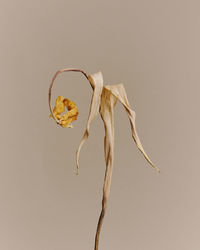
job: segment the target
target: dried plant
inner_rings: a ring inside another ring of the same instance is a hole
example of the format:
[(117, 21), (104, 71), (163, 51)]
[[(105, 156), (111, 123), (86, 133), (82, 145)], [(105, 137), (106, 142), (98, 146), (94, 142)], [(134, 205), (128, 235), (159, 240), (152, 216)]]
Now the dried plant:
[[(106, 209), (110, 191), (111, 182), (113, 166), (114, 152), (114, 123), (113, 114), (116, 103), (118, 101), (122, 104), (126, 111), (130, 121), (132, 136), (138, 148), (149, 163), (157, 172), (161, 171), (156, 167), (154, 165), (148, 157), (143, 148), (139, 138), (136, 131), (135, 119), (136, 115), (134, 111), (132, 110), (128, 101), (125, 89), (123, 84), (113, 85), (103, 85), (103, 77), (101, 71), (91, 75), (86, 74), (83, 70), (70, 68), (57, 71), (53, 78), (49, 88), (49, 106), (51, 114), (50, 116), (61, 126), (66, 127), (72, 127), (71, 122), (77, 119), (78, 110), (75, 104), (71, 101), (63, 97), (58, 97), (56, 101), (56, 105), (53, 112), (51, 106), (51, 91), (55, 80), (58, 75), (63, 72), (70, 72), (68, 71), (81, 72), (87, 78), (93, 90), (90, 108), (89, 115), (85, 131), (79, 146), (76, 155), (77, 175), (79, 170), (79, 154), (82, 147), (89, 135), (89, 131), (91, 123), (99, 113), (103, 121), (105, 129), (104, 148), (106, 168), (104, 180), (103, 191), (102, 208), (97, 227), (95, 241), (95, 245), (94, 249), (98, 250), (99, 242), (99, 238), (100, 232)], [(67, 113), (62, 116), (60, 115), (65, 111), (65, 106), (69, 108)], [(69, 102), (71, 105), (70, 107)]]

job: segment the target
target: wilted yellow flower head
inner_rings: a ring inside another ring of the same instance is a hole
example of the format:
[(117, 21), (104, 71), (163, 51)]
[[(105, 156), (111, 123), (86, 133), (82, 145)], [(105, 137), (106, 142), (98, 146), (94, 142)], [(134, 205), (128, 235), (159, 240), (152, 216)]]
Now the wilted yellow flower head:
[[(56, 102), (55, 106), (53, 110), (53, 114), (56, 119), (57, 119), (59, 124), (64, 127), (73, 128), (73, 126), (71, 123), (77, 119), (78, 113), (78, 109), (75, 103), (72, 101), (68, 99), (63, 97), (64, 96), (58, 96), (56, 100)], [(65, 108), (67, 108), (67, 112), (65, 113)], [(52, 117), (52, 114), (49, 116)], [(64, 113), (63, 115), (60, 114)]]

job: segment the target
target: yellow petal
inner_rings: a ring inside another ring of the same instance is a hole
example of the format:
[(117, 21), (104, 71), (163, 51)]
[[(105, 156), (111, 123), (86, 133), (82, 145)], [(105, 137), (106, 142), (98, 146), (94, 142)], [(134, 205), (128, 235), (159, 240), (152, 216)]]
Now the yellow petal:
[(63, 125), (64, 127), (68, 127), (73, 128), (72, 124), (70, 123), (76, 120), (78, 115), (78, 109), (76, 105), (73, 101), (70, 100), (65, 98), (64, 101), (63, 101), (65, 105), (69, 111), (65, 113), (65, 114), (61, 116), (60, 121), (62, 126)]
[[(64, 127), (66, 127), (73, 128), (72, 124), (70, 123), (77, 119), (78, 113), (78, 109), (75, 103), (72, 101), (68, 99), (63, 97), (64, 96), (58, 96), (56, 100), (56, 104), (53, 110), (53, 113), (57, 120), (61, 121), (60, 122), (59, 124)], [(66, 107), (68, 111), (65, 114), (61, 115), (64, 111), (65, 113), (65, 107)], [(52, 115), (49, 116), (52, 117)]]
[(54, 115), (58, 120), (59, 118), (58, 114), (59, 115), (65, 111), (65, 107), (64, 100), (65, 98), (62, 96), (58, 96), (56, 100), (56, 104), (53, 110)]

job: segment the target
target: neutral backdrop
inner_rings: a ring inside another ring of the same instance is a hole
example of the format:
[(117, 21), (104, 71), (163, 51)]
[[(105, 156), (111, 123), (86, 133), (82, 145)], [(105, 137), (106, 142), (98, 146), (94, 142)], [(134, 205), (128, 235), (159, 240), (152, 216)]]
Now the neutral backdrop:
[(93, 250), (96, 227), (101, 207), (102, 189), (105, 169), (103, 148), (104, 128), (99, 116), (91, 126), (90, 135), (80, 154), (80, 176), (75, 176), (75, 153), (86, 125), (92, 92), (90, 85), (80, 73), (66, 73), (59, 76), (53, 89), (53, 103), (58, 95), (63, 95), (76, 102), (80, 112), (73, 129), (64, 129), (57, 126), (53, 120), (49, 118), (48, 99), (48, 88), (53, 75), (59, 68), (72, 67), (82, 68), (89, 74), (102, 70), (105, 84), (124, 83), (130, 104), (137, 114), (136, 121), (137, 130), (144, 147), (150, 158), (161, 171), (160, 176), (150, 167), (136, 147), (131, 135), (129, 120), (121, 105), (117, 104), (115, 111), (115, 153), (114, 168), (110, 199), (100, 238), (100, 250), (180, 250), (200, 250), (200, 244), (200, 184), (199, 180), (200, 174), (199, 157), (200, 153), (199, 114), (200, 76), (199, 72), (200, 58), (200, 6), (199, 1), (189, 0), (133, 0), (129, 1), (59, 0), (30, 1), (26, 0), (10, 1), (0, 0), (0, 44), (1, 78), (0, 105), (1, 109), (0, 140), (0, 250)]

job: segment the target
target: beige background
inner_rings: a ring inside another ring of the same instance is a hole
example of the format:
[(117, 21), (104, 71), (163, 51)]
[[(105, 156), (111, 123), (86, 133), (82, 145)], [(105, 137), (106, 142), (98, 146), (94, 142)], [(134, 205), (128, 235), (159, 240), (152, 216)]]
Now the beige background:
[(65, 67), (80, 67), (90, 74), (101, 70), (106, 84), (124, 83), (130, 103), (137, 114), (136, 124), (139, 135), (146, 151), (152, 160), (161, 170), (161, 175), (157, 174), (147, 163), (137, 149), (131, 136), (129, 121), (122, 107), (118, 104), (115, 111), (115, 130), (116, 134), (115, 161), (110, 200), (101, 235), (100, 250), (147, 250), (200, 250), (200, 203), (199, 196), (200, 188), (199, 175), (200, 133), (199, 102), (200, 31), (199, 1), (171, 0), (94, 1), (28, 0), (8, 1), (0, 0), (0, 24), (1, 32), (0, 47), (1, 69), (1, 123), (0, 136), (1, 142), (0, 175), (0, 250), (89, 250), (93, 249), (96, 226), (100, 211), (104, 169), (103, 145), (104, 129), (99, 116), (91, 126), (91, 134), (80, 155), (80, 176), (75, 176), (75, 153), (86, 125), (92, 91), (87, 81), (82, 75), (74, 73), (64, 74), (59, 77), (53, 91), (54, 100), (57, 95), (63, 95), (75, 101), (79, 107), (80, 113), (74, 129), (61, 129), (50, 119), (47, 101), (49, 83), (56, 70)]

